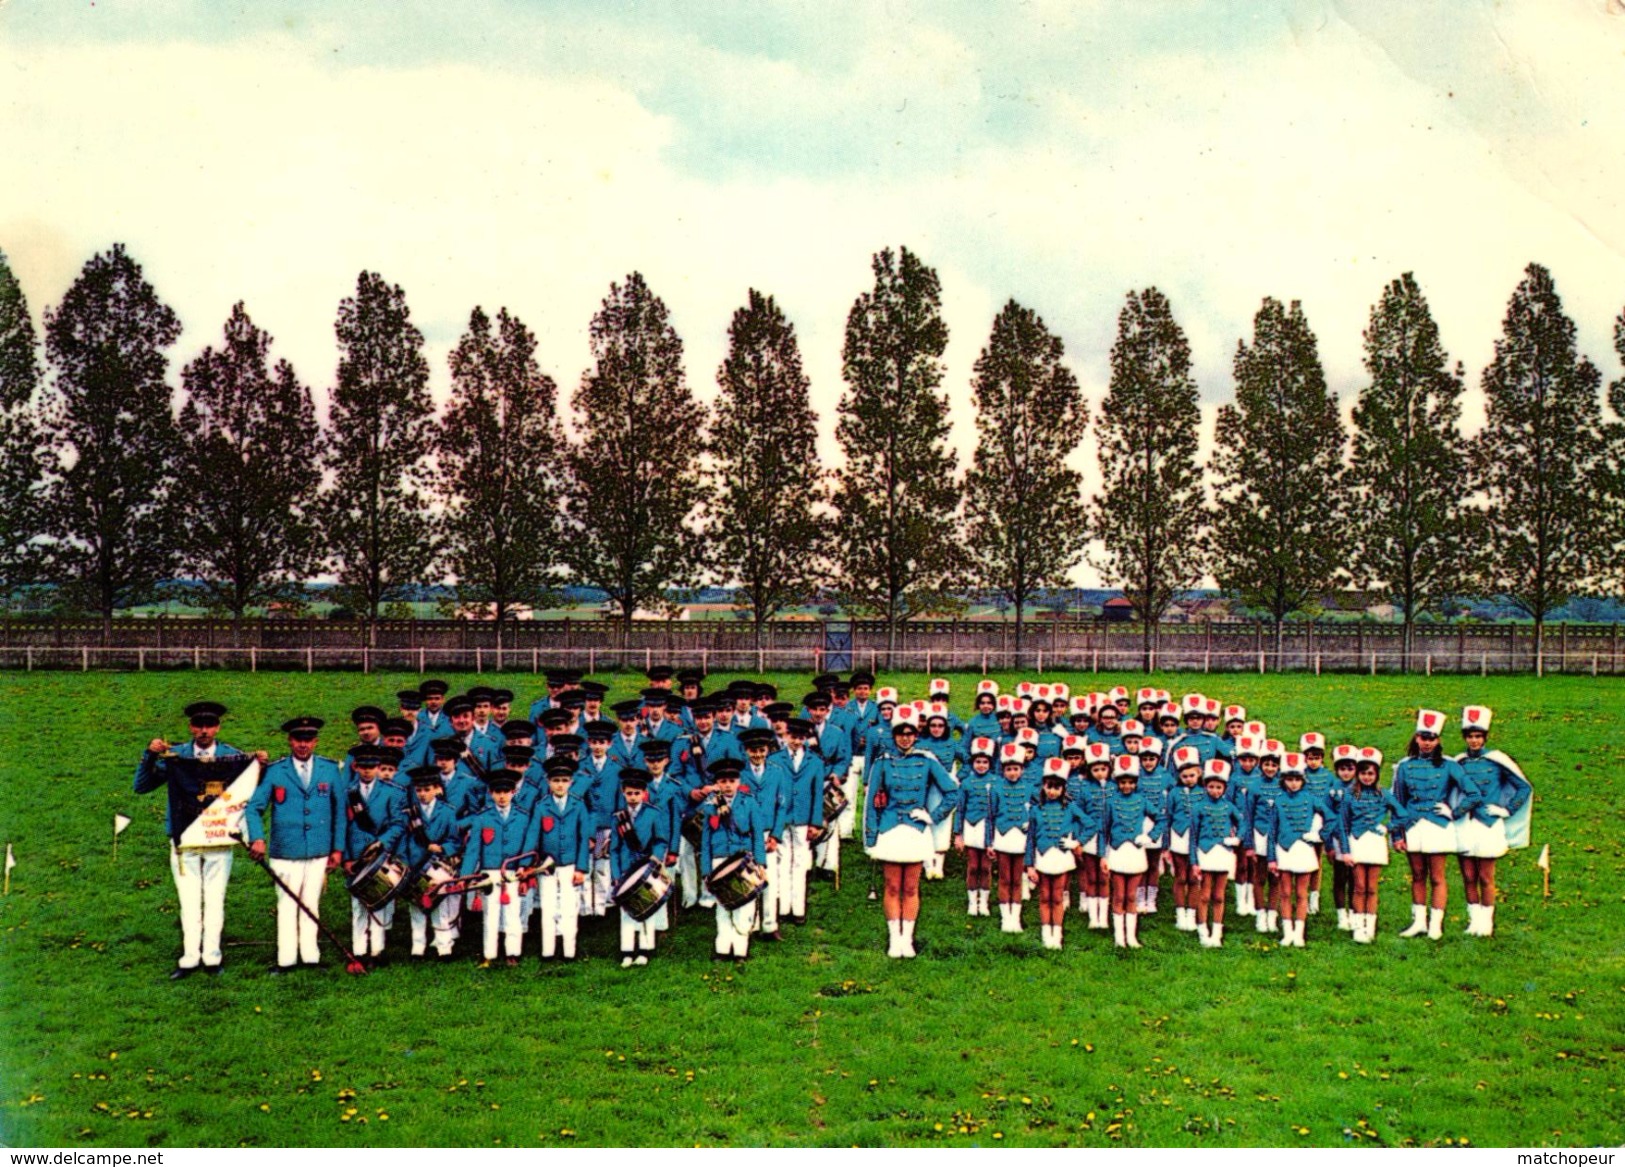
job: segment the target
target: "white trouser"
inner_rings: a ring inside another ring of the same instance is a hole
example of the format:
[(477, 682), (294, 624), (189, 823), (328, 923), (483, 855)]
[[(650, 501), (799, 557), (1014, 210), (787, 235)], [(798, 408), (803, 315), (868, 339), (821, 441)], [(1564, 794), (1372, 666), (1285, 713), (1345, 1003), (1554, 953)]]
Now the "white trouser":
[(428, 942), (428, 932), (432, 926), (434, 935), (433, 941), (436, 951), (444, 956), (450, 954), (457, 937), (456, 923), (461, 902), (460, 896), (446, 896), (438, 901), (429, 912), (425, 913), (416, 902), (409, 904), (409, 913), (412, 937), (412, 954), (416, 956), (425, 954)]
[(504, 882), (505, 873), (498, 869), (488, 869), (484, 873), (492, 885), (482, 892), (484, 909), (483, 952), (485, 960), (495, 960), (498, 955), (499, 934), (505, 941), (506, 956), (516, 957), (521, 953), (523, 936), (522, 896), (517, 882)]
[(620, 913), (620, 948), (623, 955), (630, 955), (636, 952), (654, 952), (656, 939), (655, 916), (641, 922), (637, 921), (623, 909)]
[(608, 827), (595, 832), (595, 839), (592, 851), (594, 855), (602, 854), (602, 858), (593, 860), (589, 877), (579, 897), (579, 914), (602, 917), (609, 911), (612, 886), (608, 843), (610, 835)]
[[(749, 935), (755, 926), (758, 899), (771, 903), (774, 896), (771, 884), (758, 898), (735, 910), (729, 911), (718, 902), (715, 909), (717, 929), (715, 952), (720, 955), (747, 956)], [(727, 860), (723, 858), (713, 862), (713, 871)], [(768, 858), (770, 866), (774, 856), (769, 854)]]
[(555, 939), (562, 941), (562, 955), (568, 958), (575, 957), (579, 915), (578, 890), (574, 884), (575, 866), (568, 865), (555, 868), (552, 874), (539, 876), (537, 880), (537, 897), (540, 916), (541, 956), (550, 957), (554, 955)]
[(686, 838), (681, 838), (679, 848), (678, 873), (681, 889), (681, 902), (684, 907), (694, 907), (697, 903), (703, 906), (711, 906), (714, 902), (699, 875), (698, 855), (691, 841)]
[(801, 825), (787, 827), (786, 837), (780, 849), (785, 856), (782, 866), (782, 881), (776, 883), (777, 912), (782, 915), (803, 916), (806, 910), (807, 882), (812, 860), (812, 848), (809, 839), (809, 827)]
[(779, 889), (787, 887), (789, 879), (790, 856), (787, 833), (786, 840), (779, 842), (776, 848), (769, 850), (766, 855), (767, 885), (759, 899), (761, 906), (761, 927), (766, 933), (778, 930), (780, 908)]
[(384, 949), (386, 932), (393, 920), (394, 912), (394, 900), (378, 909), (368, 909), (357, 898), (351, 897), (352, 946), (355, 956), (380, 955)]
[(848, 804), (836, 821), (833, 828), (836, 834), (843, 838), (853, 837), (856, 829), (856, 815), (859, 804), (858, 787), (865, 765), (863, 759), (854, 759), (842, 781), (843, 794), (848, 798)]
[(314, 964), (319, 960), (317, 920), (300, 909), (297, 903), (303, 903), (315, 917), (319, 917), (321, 894), (324, 886), (327, 861), (324, 857), (302, 860), (270, 858), (269, 867), (294, 894), (289, 895), (279, 887), (277, 901), (277, 964), (287, 968), (299, 962)]
[(183, 938), (183, 952), (179, 962), (180, 968), (195, 968), (201, 963), (208, 966), (218, 965), (222, 962), (221, 941), (225, 895), (230, 876), (233, 854), (233, 848), (214, 848), (182, 851), (171, 844), (171, 867), (179, 902), (179, 912)]

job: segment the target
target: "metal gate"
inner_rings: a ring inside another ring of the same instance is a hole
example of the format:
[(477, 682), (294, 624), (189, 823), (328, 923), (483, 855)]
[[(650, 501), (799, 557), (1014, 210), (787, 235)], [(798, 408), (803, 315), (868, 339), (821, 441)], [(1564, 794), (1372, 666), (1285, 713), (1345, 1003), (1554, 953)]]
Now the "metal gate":
[(834, 672), (843, 672), (852, 669), (852, 626), (850, 621), (826, 622), (824, 626), (824, 642), (823, 665), (825, 671)]

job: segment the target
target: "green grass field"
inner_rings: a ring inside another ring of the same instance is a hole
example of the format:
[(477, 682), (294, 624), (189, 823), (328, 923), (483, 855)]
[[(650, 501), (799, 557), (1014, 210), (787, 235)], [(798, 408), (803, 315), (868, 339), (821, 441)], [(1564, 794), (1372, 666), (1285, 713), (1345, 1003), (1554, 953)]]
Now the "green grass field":
[[(1143, 951), (1120, 955), (1070, 913), (1066, 951), (1043, 951), (1032, 906), (1022, 938), (1000, 934), (997, 918), (966, 920), (960, 863), (951, 857), (947, 881), (927, 884), (915, 962), (888, 961), (879, 906), (867, 900), (866, 862), (851, 859), (841, 891), (816, 883), (809, 923), (736, 968), (710, 962), (710, 913), (686, 915), (648, 968), (621, 971), (610, 926), (587, 927), (577, 966), (390, 966), (362, 979), (325, 971), (271, 979), (273, 893), (266, 876), (239, 856), (227, 901), (225, 976), (168, 982), (179, 943), (161, 797), (130, 794), (134, 762), (153, 734), (182, 735), (181, 706), (208, 695), (233, 707), (222, 740), (281, 753), (276, 724), (308, 711), (348, 728), (345, 713), (417, 679), (382, 675), (56, 674), (0, 675), (5, 766), (0, 786), (0, 835), (19, 859), (0, 920), (0, 1143), (15, 1145), (1164, 1145), (1615, 1145), (1625, 1140), (1625, 917), (1620, 805), (1625, 798), (1625, 683), (1577, 678), (1160, 677), (1156, 683), (1242, 702), (1283, 739), (1309, 729), (1398, 752), (1420, 703), (1454, 713), (1468, 700), (1496, 708), (1495, 743), (1517, 757), (1535, 784), (1534, 848), (1502, 861), (1496, 937), (1468, 939), (1457, 871), (1443, 942), (1397, 939), (1409, 916), (1402, 864), (1387, 870), (1377, 944), (1361, 948), (1337, 931), (1328, 893), (1305, 950), (1279, 950), (1233, 920), (1221, 952), (1174, 931), (1170, 900), (1142, 926)], [(322, 914), (347, 936), (348, 904), (332, 884)], [(1552, 843), (1553, 895), (1543, 901), (1535, 852)], [(115, 865), (109, 852), (114, 812), (133, 815)], [(968, 708), (973, 678), (956, 677), (956, 708)], [(924, 691), (917, 675), (893, 678), (908, 697)], [(798, 696), (806, 677), (778, 676), (786, 696)], [(528, 701), (538, 678), (505, 678)], [(337, 754), (349, 739), (330, 734), (322, 752)], [(390, 942), (404, 952), (404, 910)]]

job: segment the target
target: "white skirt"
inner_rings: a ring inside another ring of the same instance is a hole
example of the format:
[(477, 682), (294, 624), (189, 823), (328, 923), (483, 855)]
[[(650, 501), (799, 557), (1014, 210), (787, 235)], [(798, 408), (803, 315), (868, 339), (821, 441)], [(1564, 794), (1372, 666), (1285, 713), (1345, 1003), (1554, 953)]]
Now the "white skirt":
[(1196, 857), (1198, 869), (1202, 871), (1222, 874), (1233, 877), (1235, 873), (1236, 857), (1233, 851), (1221, 845), (1199, 851)]
[(1096, 856), (1099, 854), (1098, 833), (1082, 843), (1085, 854), (1092, 856)]
[(1058, 847), (1051, 847), (1038, 854), (1034, 867), (1043, 875), (1056, 875), (1072, 872), (1077, 868), (1076, 860), (1072, 852)]
[(1014, 828), (1006, 831), (996, 831), (991, 849), (1001, 853), (1026, 855), (1026, 833), (1024, 828)]
[(871, 858), (881, 862), (904, 863), (923, 863), (933, 855), (932, 836), (930, 831), (902, 822), (879, 835), (874, 846), (869, 852)]
[(1148, 866), (1146, 850), (1131, 842), (1118, 847), (1108, 848), (1106, 856), (1106, 864), (1110, 873), (1122, 875), (1144, 873)]
[(1458, 822), (1458, 841), (1461, 853), (1467, 857), (1481, 859), (1494, 859), (1502, 857), (1509, 850), (1504, 819), (1493, 819), (1491, 825), (1486, 825), (1474, 818), (1470, 817)]
[(952, 843), (954, 814), (950, 814), (940, 822), (935, 823), (931, 829), (934, 850), (939, 852), (948, 850)]
[(1190, 852), (1190, 845), (1188, 832), (1179, 832), (1170, 830), (1167, 848), (1171, 853), (1188, 856)]
[(1300, 874), (1316, 871), (1319, 867), (1319, 859), (1310, 843), (1301, 839), (1289, 847), (1283, 848), (1278, 845), (1275, 849), (1275, 861), (1280, 871), (1285, 873)]
[(975, 823), (965, 823), (962, 834), (964, 847), (968, 850), (985, 850), (987, 846), (987, 821), (985, 820)]
[(1365, 865), (1386, 866), (1389, 861), (1389, 850), (1386, 836), (1374, 829), (1350, 840), (1348, 854), (1356, 864)]
[(1422, 819), (1406, 828), (1405, 839), (1408, 851), (1421, 854), (1454, 853), (1460, 850), (1455, 823), (1441, 826), (1426, 819)]
[(1255, 829), (1253, 832), (1253, 842), (1252, 851), (1258, 855), (1267, 855), (1267, 841), (1266, 834), (1262, 831)]

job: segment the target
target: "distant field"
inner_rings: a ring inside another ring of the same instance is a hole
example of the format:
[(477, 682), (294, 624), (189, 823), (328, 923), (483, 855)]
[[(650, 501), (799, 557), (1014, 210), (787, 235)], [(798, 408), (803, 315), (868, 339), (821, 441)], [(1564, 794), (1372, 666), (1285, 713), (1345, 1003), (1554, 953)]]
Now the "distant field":
[[(0, 674), (0, 728), (8, 752), (0, 786), (0, 844), (12, 843), (19, 861), (0, 911), (0, 1140), (7, 1145), (999, 1145), (1616, 1145), (1625, 1140), (1625, 872), (1619, 807), (1625, 799), (1625, 680), (1579, 678), (1158, 676), (1153, 683), (1241, 702), (1284, 740), (1306, 730), (1399, 752), (1420, 703), (1456, 714), (1468, 700), (1496, 708), (1495, 742), (1520, 760), (1536, 787), (1535, 848), (1503, 861), (1496, 938), (1465, 939), (1459, 875), (1451, 868), (1451, 911), (1442, 943), (1396, 938), (1409, 913), (1402, 865), (1386, 874), (1378, 943), (1362, 949), (1336, 931), (1329, 894), (1304, 951), (1278, 949), (1236, 925), (1218, 953), (1173, 930), (1170, 904), (1143, 926), (1144, 950), (1126, 957), (1070, 920), (1066, 952), (1044, 952), (1031, 907), (1023, 937), (1003, 936), (995, 919), (966, 920), (959, 862), (926, 891), (916, 962), (887, 961), (879, 906), (867, 901), (867, 863), (851, 854), (843, 888), (815, 884), (810, 923), (738, 968), (710, 963), (711, 915), (686, 915), (649, 968), (621, 971), (610, 927), (584, 932), (585, 961), (573, 967), (389, 967), (362, 979), (337, 970), (271, 979), (273, 895), (266, 876), (239, 857), (227, 905), (227, 974), (167, 982), (178, 946), (161, 797), (130, 794), (133, 766), (150, 736), (182, 734), (181, 706), (207, 695), (231, 705), (224, 741), (281, 752), (277, 723), (307, 711), (345, 729), (353, 705), (386, 700), (416, 675)], [(1535, 853), (1552, 844), (1553, 896), (1543, 902)], [(347, 934), (348, 904), (333, 885), (323, 915)], [(114, 812), (133, 815), (114, 865), (109, 842)], [(1140, 677), (1046, 676), (1094, 689)], [(479, 677), (511, 684), (528, 704), (538, 677)], [(974, 678), (955, 676), (955, 706), (967, 712)], [(793, 700), (808, 677), (770, 674)], [(924, 675), (881, 678), (923, 696)], [(350, 742), (336, 731), (322, 744), (333, 755)], [(615, 696), (634, 691), (636, 678), (619, 674)], [(390, 942), (404, 952), (404, 911)]]

